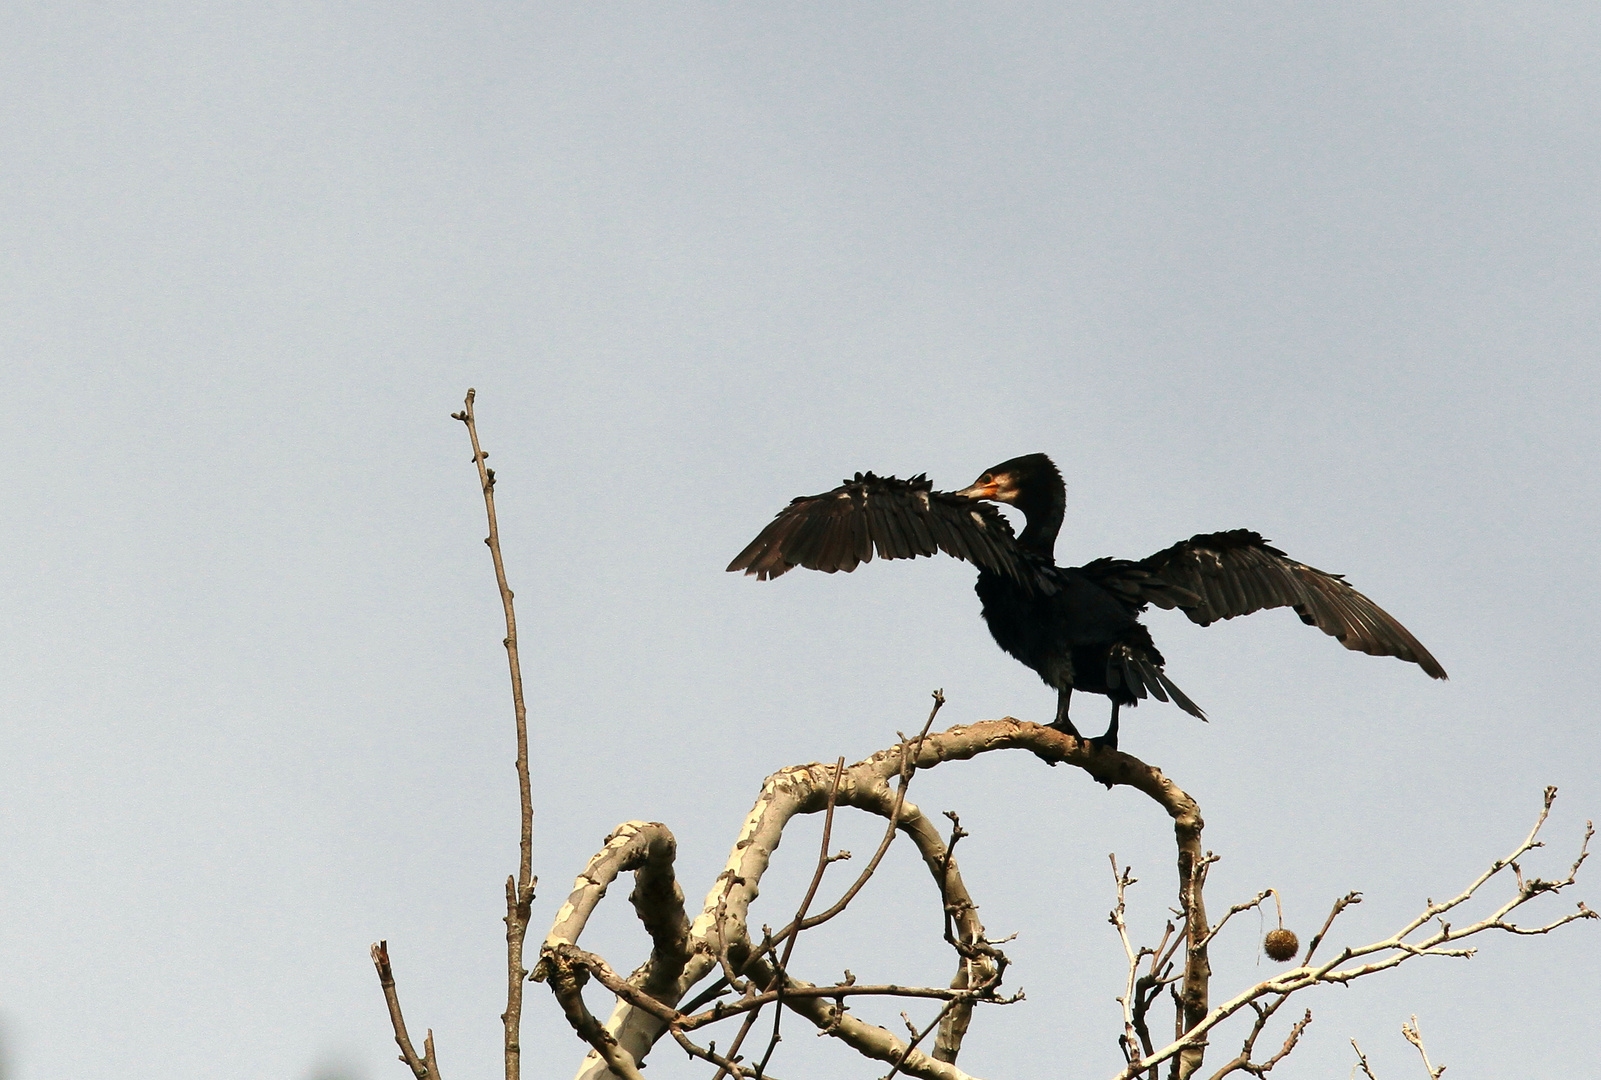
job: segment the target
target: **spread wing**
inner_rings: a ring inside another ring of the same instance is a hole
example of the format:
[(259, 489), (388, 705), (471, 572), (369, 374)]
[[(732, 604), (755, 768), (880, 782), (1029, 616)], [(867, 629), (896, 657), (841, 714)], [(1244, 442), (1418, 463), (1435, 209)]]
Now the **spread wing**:
[(1254, 531), (1240, 529), (1221, 533), (1200, 534), (1140, 561), (1102, 559), (1083, 568), (1131, 605), (1151, 604), (1168, 609), (1177, 607), (1200, 626), (1274, 607), (1292, 607), (1304, 622), (1318, 627), (1350, 649), (1372, 655), (1393, 656), (1419, 665), (1429, 676), (1444, 680), (1446, 672), (1425, 647), (1400, 623), (1338, 575), (1326, 573), (1293, 560)]
[(827, 572), (850, 571), (874, 558), (906, 559), (943, 552), (1013, 579), (1034, 590), (1044, 585), (1035, 567), (1018, 549), (1010, 524), (993, 506), (975, 499), (934, 491), (923, 474), (904, 481), (894, 477), (880, 477), (870, 473), (859, 474), (832, 491), (795, 499), (728, 565), (728, 571), (742, 571), (761, 580), (777, 577), (796, 566)]

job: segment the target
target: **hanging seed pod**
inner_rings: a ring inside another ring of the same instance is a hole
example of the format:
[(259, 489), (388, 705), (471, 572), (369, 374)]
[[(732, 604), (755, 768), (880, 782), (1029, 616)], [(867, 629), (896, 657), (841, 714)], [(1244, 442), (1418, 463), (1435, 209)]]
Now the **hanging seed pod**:
[(1274, 961), (1287, 962), (1295, 957), (1299, 949), (1298, 937), (1290, 930), (1281, 927), (1270, 931), (1265, 937), (1263, 947), (1265, 954)]

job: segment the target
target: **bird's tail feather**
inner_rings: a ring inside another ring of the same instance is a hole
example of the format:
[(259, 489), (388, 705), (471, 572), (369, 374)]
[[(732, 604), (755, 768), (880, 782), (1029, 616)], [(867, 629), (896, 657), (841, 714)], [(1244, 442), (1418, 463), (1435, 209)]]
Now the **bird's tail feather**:
[(1171, 701), (1189, 714), (1206, 721), (1205, 714), (1162, 670), (1156, 663), (1125, 646), (1113, 652), (1109, 673), (1109, 684), (1115, 687), (1120, 681), (1138, 700), (1150, 696), (1164, 702)]

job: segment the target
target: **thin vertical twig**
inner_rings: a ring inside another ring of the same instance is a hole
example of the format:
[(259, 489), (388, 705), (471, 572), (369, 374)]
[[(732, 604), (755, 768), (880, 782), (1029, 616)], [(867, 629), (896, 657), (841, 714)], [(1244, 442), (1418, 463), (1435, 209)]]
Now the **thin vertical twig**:
[(1401, 1031), (1404, 1037), (1419, 1051), (1426, 1071), (1430, 1080), (1437, 1080), (1446, 1070), (1445, 1066), (1434, 1067), (1431, 1063), (1423, 1043), (1416, 1015), (1412, 1015), (1409, 1023), (1403, 1023)]
[(520, 1028), (524, 984), (529, 973), (523, 966), (524, 946), (537, 879), (532, 875), (532, 840), (533, 816), (529, 767), (526, 711), (519, 657), (513, 593), (508, 584), (500, 542), (494, 498), (495, 472), (486, 466), (487, 453), (481, 449), (474, 413), (475, 388), (468, 388), (462, 412), (451, 415), (466, 425), (473, 451), (473, 461), (478, 471), (488, 519), (488, 535), (485, 541), (491, 553), (506, 624), (506, 636), (503, 642), (507, 653), (515, 717), (517, 746), (516, 767), (518, 776), (521, 812), (519, 869), (515, 878), (508, 877), (506, 885), (507, 967), (507, 1010), (503, 1013), (505, 1080), (520, 1080)]

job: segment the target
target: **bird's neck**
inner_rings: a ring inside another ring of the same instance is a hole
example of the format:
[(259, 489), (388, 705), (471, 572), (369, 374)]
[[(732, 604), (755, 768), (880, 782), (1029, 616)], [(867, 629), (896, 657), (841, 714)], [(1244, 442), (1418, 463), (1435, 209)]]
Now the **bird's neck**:
[(1013, 503), (1025, 516), (1026, 524), (1018, 539), (1019, 546), (1054, 562), (1054, 546), (1065, 516), (1065, 491), (1058, 490)]

